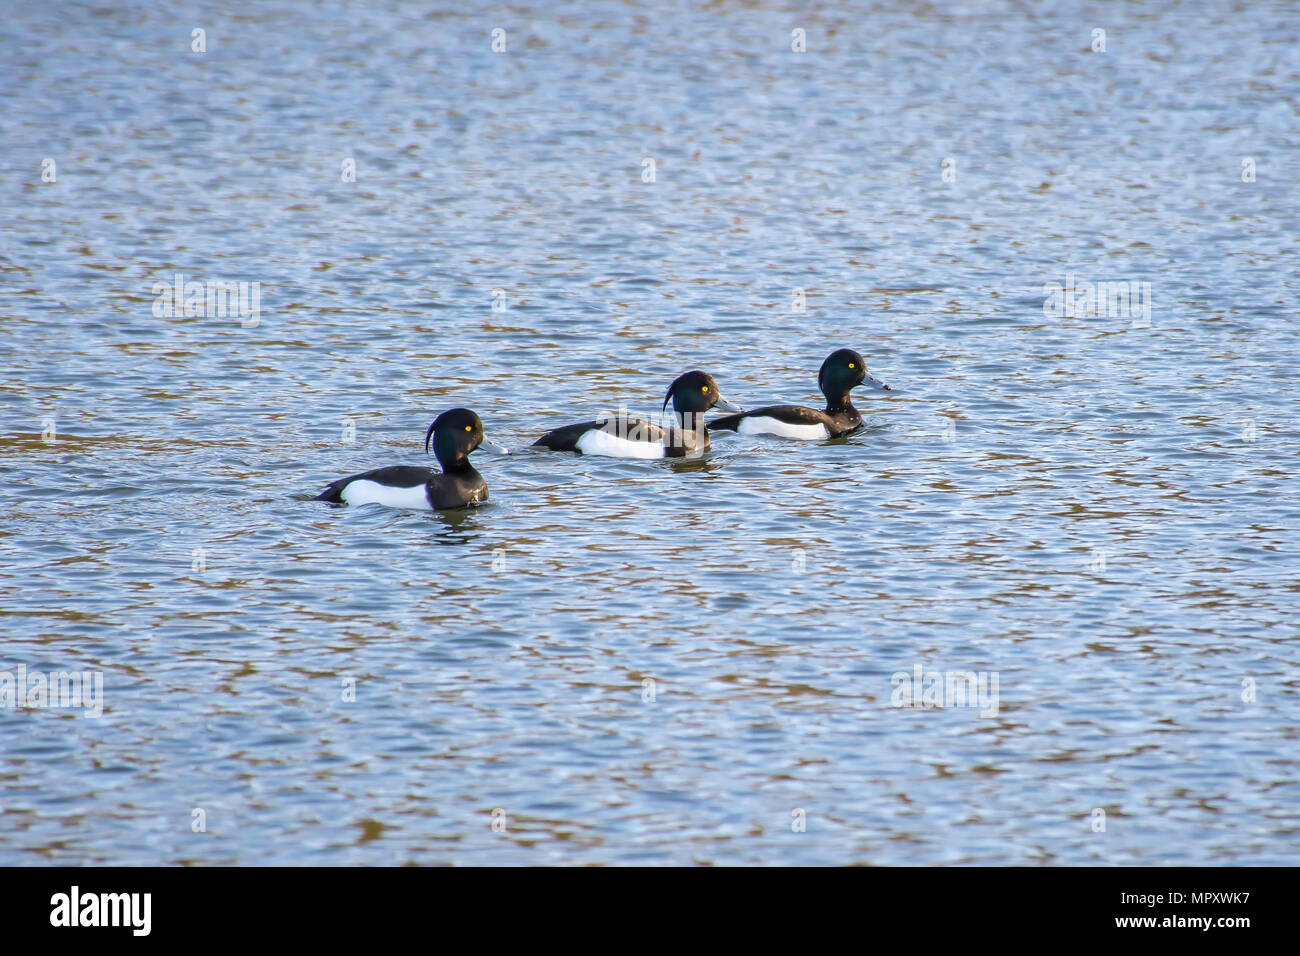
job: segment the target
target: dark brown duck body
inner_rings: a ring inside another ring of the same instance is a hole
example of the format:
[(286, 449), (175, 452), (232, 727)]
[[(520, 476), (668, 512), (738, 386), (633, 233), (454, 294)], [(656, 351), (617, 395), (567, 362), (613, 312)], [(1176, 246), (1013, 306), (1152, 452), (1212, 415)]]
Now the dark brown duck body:
[(475, 413), (459, 407), (445, 412), (434, 421), (426, 435), (425, 446), (428, 452), (431, 438), (434, 453), (443, 469), (440, 473), (427, 468), (411, 466), (390, 466), (361, 473), (332, 482), (314, 500), (352, 504), (378, 503), (393, 507), (444, 510), (477, 506), (489, 501), (487, 482), (469, 461), (469, 454), (481, 445), (502, 449), (484, 436), (482, 422)]
[(629, 416), (616, 416), (557, 428), (538, 439), (533, 445), (555, 450), (616, 457), (641, 458), (682, 457), (703, 452), (710, 446), (703, 413), (715, 406), (737, 408), (720, 395), (716, 382), (706, 373), (697, 370), (683, 374), (670, 386), (664, 400), (664, 409), (672, 399), (677, 426), (665, 428), (640, 418)]
[(840, 349), (830, 355), (822, 364), (818, 377), (819, 388), (826, 398), (826, 408), (821, 410), (795, 405), (774, 405), (716, 419), (707, 424), (710, 431), (728, 430), (749, 434), (765, 434), (809, 440), (840, 437), (861, 427), (862, 417), (851, 401), (851, 389), (864, 383), (887, 391), (891, 388), (867, 372), (862, 355), (851, 349)]

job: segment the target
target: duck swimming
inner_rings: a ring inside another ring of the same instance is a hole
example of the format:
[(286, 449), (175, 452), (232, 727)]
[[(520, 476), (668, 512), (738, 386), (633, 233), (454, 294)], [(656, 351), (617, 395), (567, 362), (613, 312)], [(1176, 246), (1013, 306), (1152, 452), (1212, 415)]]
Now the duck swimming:
[(818, 386), (828, 402), (824, 411), (797, 405), (780, 405), (761, 407), (750, 411), (713, 420), (707, 426), (710, 431), (728, 430), (744, 434), (764, 434), (804, 440), (815, 440), (838, 437), (853, 431), (862, 425), (862, 416), (851, 403), (850, 392), (856, 385), (866, 384), (889, 392), (891, 387), (868, 373), (861, 355), (855, 350), (844, 348), (833, 352), (823, 363), (818, 374)]
[(549, 449), (612, 457), (645, 458), (681, 457), (705, 451), (710, 444), (703, 414), (715, 406), (732, 411), (742, 411), (739, 407), (723, 398), (714, 379), (706, 372), (695, 370), (683, 374), (673, 382), (665, 396), (663, 408), (671, 398), (674, 406), (675, 427), (664, 428), (636, 417), (616, 416), (595, 421), (565, 426), (551, 431), (533, 444)]
[(441, 510), (480, 505), (488, 500), (488, 488), (483, 476), (469, 463), (468, 455), (482, 445), (502, 453), (509, 453), (504, 447), (486, 438), (481, 420), (475, 412), (464, 408), (455, 408), (438, 415), (426, 433), (425, 448), (427, 454), (432, 438), (433, 452), (443, 469), (440, 474), (428, 468), (409, 466), (392, 466), (373, 470), (335, 481), (313, 500), (354, 505), (376, 503), (395, 508)]

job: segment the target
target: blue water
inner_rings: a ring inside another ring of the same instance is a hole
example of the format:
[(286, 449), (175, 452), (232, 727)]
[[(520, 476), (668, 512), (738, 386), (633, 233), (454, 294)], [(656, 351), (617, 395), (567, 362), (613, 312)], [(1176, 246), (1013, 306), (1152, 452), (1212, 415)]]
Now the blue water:
[[(0, 708), (0, 864), (1293, 864), (1300, 862), (1298, 362), (1300, 15), (1292, 3), (787, 5), (607, 3), (497, 7), (279, 2), (158, 6), (8, 5), (0, 33), (0, 670), (102, 672), (103, 715), (62, 708)], [(738, 403), (816, 402), (816, 368), (838, 346), (854, 347), (895, 391), (858, 393), (868, 426), (850, 439), (813, 444), (725, 434), (699, 462), (620, 461), (527, 450), (545, 430), (619, 408), (651, 415), (677, 373), (701, 367)], [(513, 456), (476, 455), (493, 503), (467, 515), (330, 507), (307, 500), (333, 478), (390, 463), (423, 464), (427, 423), (453, 405), (472, 407)], [(259, 320), (154, 314), (154, 289), (180, 271), (188, 280), (261, 282)], [(895, 706), (896, 676), (916, 669), (997, 677), (998, 707)], [(1052, 315), (1045, 287), (1068, 278), (1147, 289), (1150, 314)]]

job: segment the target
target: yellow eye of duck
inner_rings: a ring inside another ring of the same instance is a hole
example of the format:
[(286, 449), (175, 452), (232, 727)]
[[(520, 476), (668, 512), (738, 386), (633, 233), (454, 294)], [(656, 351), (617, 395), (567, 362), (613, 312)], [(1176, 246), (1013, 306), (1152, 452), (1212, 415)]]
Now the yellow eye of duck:
[(856, 364), (851, 362), (847, 365), (850, 369), (854, 369)]
[(472, 426), (467, 425), (465, 428), (466, 431), (472, 431)]
[(707, 392), (708, 390), (708, 386), (702, 386), (701, 391), (703, 392)]

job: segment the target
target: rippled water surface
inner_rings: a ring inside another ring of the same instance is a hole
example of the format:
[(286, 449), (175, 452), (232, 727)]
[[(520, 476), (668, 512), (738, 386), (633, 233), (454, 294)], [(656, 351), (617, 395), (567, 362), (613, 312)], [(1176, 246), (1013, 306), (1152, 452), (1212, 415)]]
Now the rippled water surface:
[[(1291, 3), (1081, 4), (650, 5), (220, 4), (182, 7), (10, 4), (0, 29), (0, 670), (103, 672), (104, 710), (0, 708), (0, 863), (553, 864), (1281, 864), (1300, 862), (1297, 442), (1300, 17)], [(677, 373), (704, 367), (738, 403), (814, 402), (817, 365), (836, 346), (855, 346), (895, 391), (860, 393), (864, 431), (822, 444), (724, 434), (703, 460), (673, 463), (584, 458), (526, 448), (544, 430), (620, 406), (653, 414)], [(493, 501), (468, 515), (331, 507), (307, 500), (332, 478), (385, 464), (425, 462), (421, 441), (433, 415), (456, 404), (474, 408), (513, 456), (476, 455)], [(153, 283), (260, 281), (261, 320), (155, 315)], [(1049, 315), (1044, 285), (1066, 279), (1150, 283), (1150, 317)], [(998, 680), (997, 714), (966, 706), (895, 707), (895, 674), (982, 671)]]

